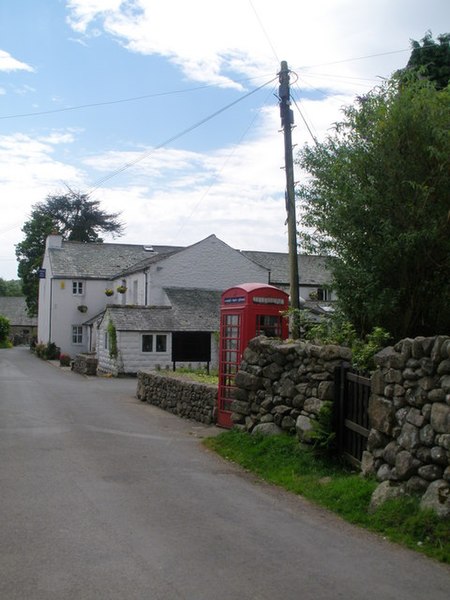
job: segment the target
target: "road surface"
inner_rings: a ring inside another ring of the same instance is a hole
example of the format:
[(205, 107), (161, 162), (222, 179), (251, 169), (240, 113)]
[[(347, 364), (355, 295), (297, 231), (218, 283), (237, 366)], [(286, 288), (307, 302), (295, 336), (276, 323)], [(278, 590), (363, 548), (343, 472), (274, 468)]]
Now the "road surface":
[(135, 399), (136, 380), (84, 377), (36, 358), (25, 347), (0, 351), (0, 599), (5, 600), (333, 600), (449, 600), (450, 569), (352, 526), (301, 499), (265, 484), (206, 450), (200, 440), (218, 430), (180, 419)]

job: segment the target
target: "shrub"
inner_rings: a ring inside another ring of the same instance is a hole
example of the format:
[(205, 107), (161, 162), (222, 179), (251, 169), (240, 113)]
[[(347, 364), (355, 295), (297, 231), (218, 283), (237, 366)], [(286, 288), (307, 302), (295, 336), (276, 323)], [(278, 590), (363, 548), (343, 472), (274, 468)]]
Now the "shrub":
[(60, 354), (59, 358), (61, 367), (66, 367), (70, 366), (71, 360), (71, 359), (70, 355), (66, 354)]
[(10, 332), (10, 320), (2, 315), (0, 315), (0, 342), (5, 342), (8, 340), (8, 336)]

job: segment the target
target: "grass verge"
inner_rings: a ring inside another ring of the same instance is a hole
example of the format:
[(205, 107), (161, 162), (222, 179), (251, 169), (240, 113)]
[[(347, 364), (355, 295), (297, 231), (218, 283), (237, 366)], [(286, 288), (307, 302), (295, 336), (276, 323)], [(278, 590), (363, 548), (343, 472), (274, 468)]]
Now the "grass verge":
[(368, 509), (372, 493), (377, 485), (376, 481), (363, 478), (343, 464), (319, 458), (309, 449), (302, 447), (294, 437), (287, 436), (255, 436), (235, 431), (227, 431), (216, 437), (204, 440), (205, 445), (225, 458), (238, 464), (271, 483), (302, 496), (336, 513), (349, 522), (361, 526), (378, 533), (391, 540), (423, 553), (445, 563), (450, 563), (450, 528), (448, 520), (439, 519), (433, 512), (420, 510), (418, 498), (413, 496), (387, 502), (374, 513), (370, 514)]

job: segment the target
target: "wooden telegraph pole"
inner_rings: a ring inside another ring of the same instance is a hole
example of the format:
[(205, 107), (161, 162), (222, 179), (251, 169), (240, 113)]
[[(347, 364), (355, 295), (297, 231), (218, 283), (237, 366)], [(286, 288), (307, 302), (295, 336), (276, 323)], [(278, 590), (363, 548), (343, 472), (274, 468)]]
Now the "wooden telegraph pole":
[[(292, 143), (292, 129), (294, 122), (293, 112), (290, 107), (290, 79), (288, 66), (286, 61), (282, 61), (279, 76), (279, 91), (281, 123), (284, 134), (285, 164), (286, 182), (286, 202), (288, 233), (289, 262), (290, 282), (290, 307), (296, 311), (300, 308), (299, 283), (297, 243), (297, 230), (294, 177)], [(294, 311), (294, 315), (291, 321), (291, 331), (292, 337), (296, 339), (300, 337), (300, 328), (299, 324), (298, 313)]]

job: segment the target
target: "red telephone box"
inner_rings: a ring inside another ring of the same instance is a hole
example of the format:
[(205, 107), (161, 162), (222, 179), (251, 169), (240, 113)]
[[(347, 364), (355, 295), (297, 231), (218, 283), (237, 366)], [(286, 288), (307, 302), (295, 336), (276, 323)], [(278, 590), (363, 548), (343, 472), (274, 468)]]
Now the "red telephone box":
[(234, 379), (241, 361), (242, 355), (250, 340), (259, 335), (284, 339), (288, 338), (288, 321), (281, 314), (287, 310), (289, 305), (287, 293), (271, 285), (256, 283), (247, 283), (226, 290), (222, 295), (220, 321), (219, 362), (219, 383), (217, 425), (227, 428), (232, 428), (231, 415), (231, 405), (235, 397), (235, 390)]

